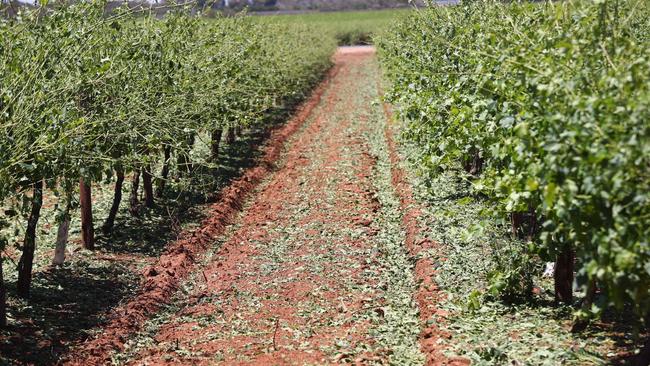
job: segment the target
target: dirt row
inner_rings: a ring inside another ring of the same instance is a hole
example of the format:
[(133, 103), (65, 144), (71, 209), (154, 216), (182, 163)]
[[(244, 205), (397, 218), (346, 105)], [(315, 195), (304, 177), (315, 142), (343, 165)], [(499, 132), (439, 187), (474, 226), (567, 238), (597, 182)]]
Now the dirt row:
[(218, 237), (223, 234), (226, 228), (233, 220), (241, 209), (244, 201), (253, 193), (255, 188), (273, 171), (287, 139), (299, 129), (317, 105), (329, 81), (338, 71), (338, 67), (334, 67), (321, 85), (315, 89), (311, 97), (299, 109), (292, 119), (280, 129), (273, 131), (258, 163), (220, 192), (215, 204), (210, 207), (208, 216), (201, 224), (199, 229), (183, 233), (177, 241), (169, 245), (166, 251), (157, 262), (143, 270), (143, 284), (137, 296), (118, 308), (112, 310), (111, 321), (103, 326), (100, 335), (82, 344), (66, 356), (65, 363), (75, 365), (106, 364), (114, 352), (121, 350), (129, 336), (140, 329), (144, 321), (169, 301), (172, 295), (177, 291), (182, 280), (190, 274), (199, 258), (214, 241)]
[(463, 364), (462, 360), (448, 360), (443, 356), (439, 338), (443, 336), (435, 325), (424, 323), (436, 309), (437, 290), (432, 280), (432, 264), (414, 260), (419, 252), (435, 244), (418, 239), (417, 210), (399, 163), (392, 132), (387, 122), (391, 115), (381, 107), (378, 69), (373, 47), (341, 48), (335, 57), (335, 70), (291, 122), (273, 134), (262, 161), (225, 190), (200, 228), (171, 244), (166, 254), (144, 272), (145, 282), (139, 295), (116, 310), (101, 335), (76, 348), (67, 358), (67, 364), (104, 364), (111, 361), (128, 364), (330, 364), (335, 363), (376, 364)]

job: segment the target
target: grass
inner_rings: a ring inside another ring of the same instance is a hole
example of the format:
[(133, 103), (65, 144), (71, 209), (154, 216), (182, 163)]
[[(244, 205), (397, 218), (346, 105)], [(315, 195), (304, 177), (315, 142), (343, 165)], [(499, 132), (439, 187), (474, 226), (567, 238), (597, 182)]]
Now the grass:
[(340, 45), (357, 45), (372, 44), (372, 37), (376, 34), (389, 27), (391, 23), (409, 14), (412, 11), (408, 9), (398, 9), (396, 10), (360, 11), (340, 12), (319, 12), (299, 14), (292, 14), (261, 16), (259, 17), (260, 21), (269, 22), (285, 23), (289, 24), (298, 22), (313, 26), (318, 29), (328, 34), (334, 34)]

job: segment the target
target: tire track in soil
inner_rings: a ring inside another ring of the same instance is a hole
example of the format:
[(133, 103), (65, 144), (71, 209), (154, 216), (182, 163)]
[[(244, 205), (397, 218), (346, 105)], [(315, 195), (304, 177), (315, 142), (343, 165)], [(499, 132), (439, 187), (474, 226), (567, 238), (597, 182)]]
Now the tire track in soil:
[[(111, 355), (119, 363), (143, 365), (162, 364), (294, 365), (347, 363), (362, 364), (422, 364), (425, 359), (417, 340), (420, 330), (417, 305), (412, 296), (416, 291), (412, 264), (404, 244), (398, 191), (391, 186), (388, 148), (382, 132), (386, 121), (379, 106), (372, 106), (378, 96), (377, 83), (378, 71), (373, 47), (341, 49), (335, 57), (338, 70), (304, 128), (292, 140), (284, 158), (286, 163), (258, 188), (255, 195), (221, 245), (217, 243), (200, 268), (193, 268), (194, 277), (183, 284), (184, 291), (165, 312), (147, 323), (149, 332), (129, 339), (127, 353)], [(402, 267), (394, 272), (395, 263)]]

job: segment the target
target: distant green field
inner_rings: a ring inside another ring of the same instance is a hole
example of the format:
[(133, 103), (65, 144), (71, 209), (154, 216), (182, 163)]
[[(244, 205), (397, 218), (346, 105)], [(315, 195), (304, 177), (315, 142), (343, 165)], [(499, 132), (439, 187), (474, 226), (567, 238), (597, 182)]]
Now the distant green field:
[(373, 35), (388, 27), (392, 22), (408, 15), (412, 11), (408, 9), (401, 9), (397, 10), (358, 11), (346, 12), (319, 12), (299, 14), (291, 14), (259, 16), (260, 20), (266, 22), (293, 23), (297, 22), (312, 25), (321, 29), (325, 34), (334, 34), (340, 45), (348, 45), (371, 44)]

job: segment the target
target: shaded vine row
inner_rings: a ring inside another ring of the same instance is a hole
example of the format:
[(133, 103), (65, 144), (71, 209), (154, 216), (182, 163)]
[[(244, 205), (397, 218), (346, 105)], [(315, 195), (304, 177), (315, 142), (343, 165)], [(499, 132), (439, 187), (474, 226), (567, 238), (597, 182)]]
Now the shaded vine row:
[[(5, 208), (0, 214), (0, 234), (20, 225), (24, 227), (17, 292), (20, 296), (29, 297), (38, 222), (44, 195), (53, 193), (58, 199), (60, 225), (54, 264), (63, 263), (71, 215), (78, 206), (81, 212), (82, 239), (85, 249), (94, 248), (94, 226), (92, 212), (92, 187), (94, 182), (115, 182), (115, 198), (102, 229), (107, 235), (111, 232), (122, 198), (124, 179), (131, 179), (132, 191), (129, 199), (132, 214), (137, 215), (142, 206), (150, 207), (164, 191), (173, 171), (176, 179), (191, 182), (197, 169), (214, 169), (218, 162), (219, 146), (223, 134), (230, 143), (247, 127), (264, 127), (284, 115), (312, 89), (330, 66), (330, 57), (337, 42), (303, 25), (260, 22), (246, 15), (206, 21), (192, 8), (194, 4), (173, 5), (161, 20), (152, 14), (135, 11), (125, 6), (106, 15), (106, 2), (98, 1), (24, 8), (16, 14), (0, 16), (0, 200)], [(202, 136), (210, 138), (210, 159), (197, 160), (192, 152), (197, 139)], [(8, 235), (0, 236), (0, 254), (9, 243)], [(0, 312), (0, 326), (6, 323), (4, 307)], [(4, 305), (4, 289), (0, 275), (1, 301)], [(144, 190), (144, 202), (140, 202), (139, 186)], [(187, 189), (210, 189), (189, 184)]]

